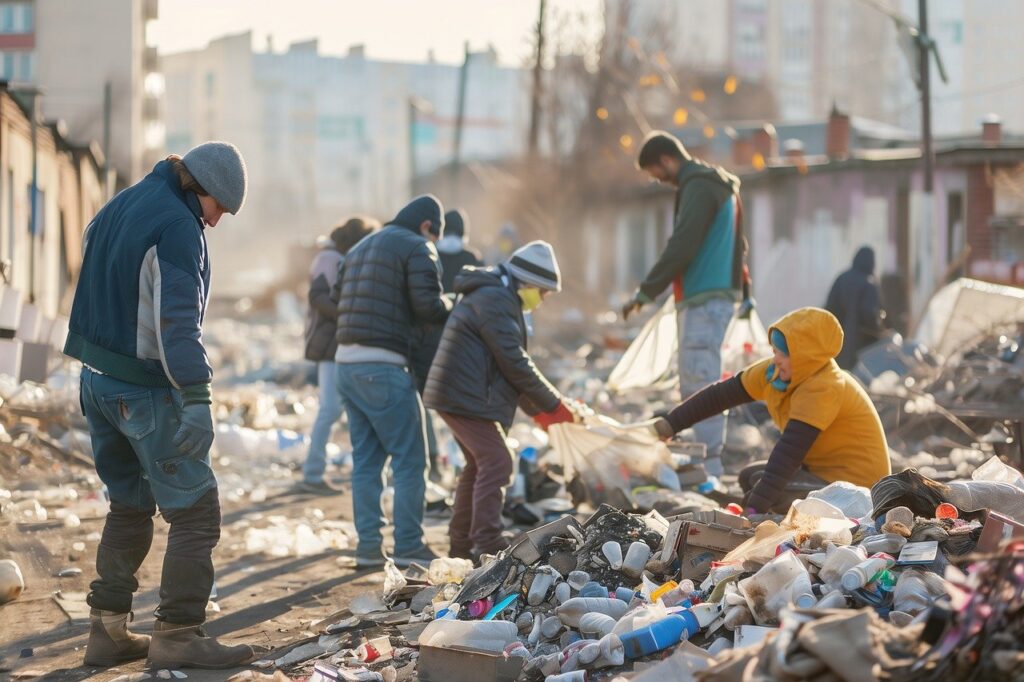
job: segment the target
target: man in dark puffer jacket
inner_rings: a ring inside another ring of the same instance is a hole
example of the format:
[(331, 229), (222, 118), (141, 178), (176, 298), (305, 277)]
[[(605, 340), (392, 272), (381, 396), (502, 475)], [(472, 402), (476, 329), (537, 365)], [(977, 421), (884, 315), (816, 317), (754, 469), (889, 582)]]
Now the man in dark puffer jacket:
[(577, 417), (558, 391), (542, 375), (527, 352), (527, 331), (523, 313), (534, 309), (549, 292), (561, 290), (560, 273), (550, 245), (536, 240), (520, 248), (500, 266), (486, 269), (464, 268), (455, 283), (455, 292), (462, 295), (447, 324), (427, 384), (425, 400), (450, 426), (467, 462), (458, 482), (450, 528), (451, 556), (470, 559), (500, 550), (509, 545), (502, 535), (503, 488), (511, 482), (514, 454), (506, 444), (506, 435), (519, 405), (545, 429), (553, 423), (574, 421)]
[(340, 269), (334, 297), (338, 302), (337, 360), (338, 386), (348, 415), (353, 451), (353, 494), (354, 520), (358, 534), (357, 565), (368, 567), (383, 565), (381, 495), (383, 489), (382, 470), (390, 455), (394, 484), (395, 564), (404, 567), (415, 561), (426, 564), (436, 556), (424, 545), (422, 523), (424, 507), (426, 458), (423, 406), (409, 369), (410, 343), (420, 325), (445, 323), (452, 304), (442, 296), (438, 260), (433, 244), (444, 227), (443, 207), (437, 198), (427, 194), (413, 200), (382, 230), (362, 240), (349, 252)]

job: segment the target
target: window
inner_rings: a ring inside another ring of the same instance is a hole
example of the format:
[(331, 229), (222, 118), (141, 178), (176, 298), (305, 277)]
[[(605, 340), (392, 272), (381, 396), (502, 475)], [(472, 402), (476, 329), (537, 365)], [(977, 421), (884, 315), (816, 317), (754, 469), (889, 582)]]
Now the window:
[(34, 32), (34, 12), (32, 3), (24, 2), (5, 2), (0, 5), (0, 33), (9, 34), (22, 34)]

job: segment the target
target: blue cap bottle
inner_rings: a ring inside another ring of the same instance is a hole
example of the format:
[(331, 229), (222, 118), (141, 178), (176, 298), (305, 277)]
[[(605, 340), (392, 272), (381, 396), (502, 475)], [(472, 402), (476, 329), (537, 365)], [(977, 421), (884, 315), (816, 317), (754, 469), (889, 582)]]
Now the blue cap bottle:
[(650, 655), (674, 645), (683, 640), (687, 640), (698, 632), (700, 628), (697, 618), (690, 610), (671, 615), (648, 626), (625, 634), (620, 636), (627, 658), (634, 659)]

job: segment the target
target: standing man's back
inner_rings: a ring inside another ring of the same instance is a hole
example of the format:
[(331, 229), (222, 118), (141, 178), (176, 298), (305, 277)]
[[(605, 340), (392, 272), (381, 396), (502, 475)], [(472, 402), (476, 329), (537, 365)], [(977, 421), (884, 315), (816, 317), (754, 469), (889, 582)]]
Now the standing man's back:
[[(742, 231), (738, 178), (721, 168), (708, 165), (691, 157), (678, 139), (666, 132), (655, 131), (648, 135), (640, 149), (637, 166), (653, 179), (676, 188), (673, 231), (664, 250), (630, 302), (623, 309), (624, 318), (656, 298), (671, 286), (677, 303), (679, 334), (679, 371), (681, 392), (684, 399), (721, 377), (721, 346), (738, 301), (746, 299), (745, 241)], [(696, 437), (707, 445), (706, 469), (711, 476), (723, 473), (720, 457), (725, 435), (725, 415), (704, 421), (695, 427)]]
[(411, 341), (423, 325), (445, 323), (452, 305), (442, 295), (437, 255), (433, 245), (444, 226), (443, 207), (434, 196), (417, 197), (380, 231), (362, 240), (348, 254), (340, 270), (335, 295), (338, 301), (337, 350), (338, 384), (349, 419), (353, 451), (353, 507), (358, 536), (357, 564), (368, 567), (383, 565), (381, 496), (383, 466), (390, 455), (395, 489), (394, 519), (395, 527), (394, 561), (403, 567), (413, 561), (428, 562), (433, 556), (423, 541), (422, 519), (424, 507), (426, 452), (423, 406), (410, 370)]
[[(202, 341), (201, 328), (209, 294), (210, 266), (204, 230), (214, 227), (225, 212), (238, 213), (245, 199), (246, 167), (238, 150), (226, 142), (209, 142), (158, 163), (142, 181), (118, 194), (97, 214), (86, 234), (86, 251), (72, 309), (65, 353), (82, 361), (81, 403), (90, 431), (96, 470), (109, 491), (110, 507), (96, 555), (97, 579), (90, 584), (91, 628), (85, 654), (86, 664), (105, 667), (148, 656), (154, 668), (196, 667), (217, 669), (238, 666), (254, 654), (250, 646), (225, 646), (206, 636), (201, 626), (214, 578), (212, 551), (220, 536), (221, 517), (217, 485), (208, 454), (214, 438), (211, 410), (211, 370)], [(170, 525), (152, 639), (127, 631), (138, 570), (149, 551), (153, 537), (153, 516), (158, 510)]]
[(854, 258), (851, 268), (838, 276), (829, 293), (825, 308), (839, 320), (844, 333), (844, 342), (841, 351), (836, 359), (841, 368), (849, 370), (855, 367), (861, 350), (879, 339), (882, 331), (883, 312), (879, 287), (874, 277), (875, 254), (872, 248), (865, 246), (859, 249)]

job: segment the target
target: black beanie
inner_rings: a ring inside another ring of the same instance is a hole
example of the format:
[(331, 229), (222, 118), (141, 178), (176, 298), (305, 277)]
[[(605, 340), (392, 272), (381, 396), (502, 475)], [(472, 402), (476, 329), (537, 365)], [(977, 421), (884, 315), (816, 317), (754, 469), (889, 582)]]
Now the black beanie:
[(444, 228), (445, 222), (443, 206), (438, 198), (431, 194), (426, 194), (415, 198), (399, 211), (391, 223), (405, 227), (418, 233), (422, 223), (427, 220), (431, 221), (430, 233), (440, 237)]
[(469, 230), (469, 219), (462, 209), (455, 209), (448, 211), (445, 215), (444, 235), (463, 238), (467, 237)]

